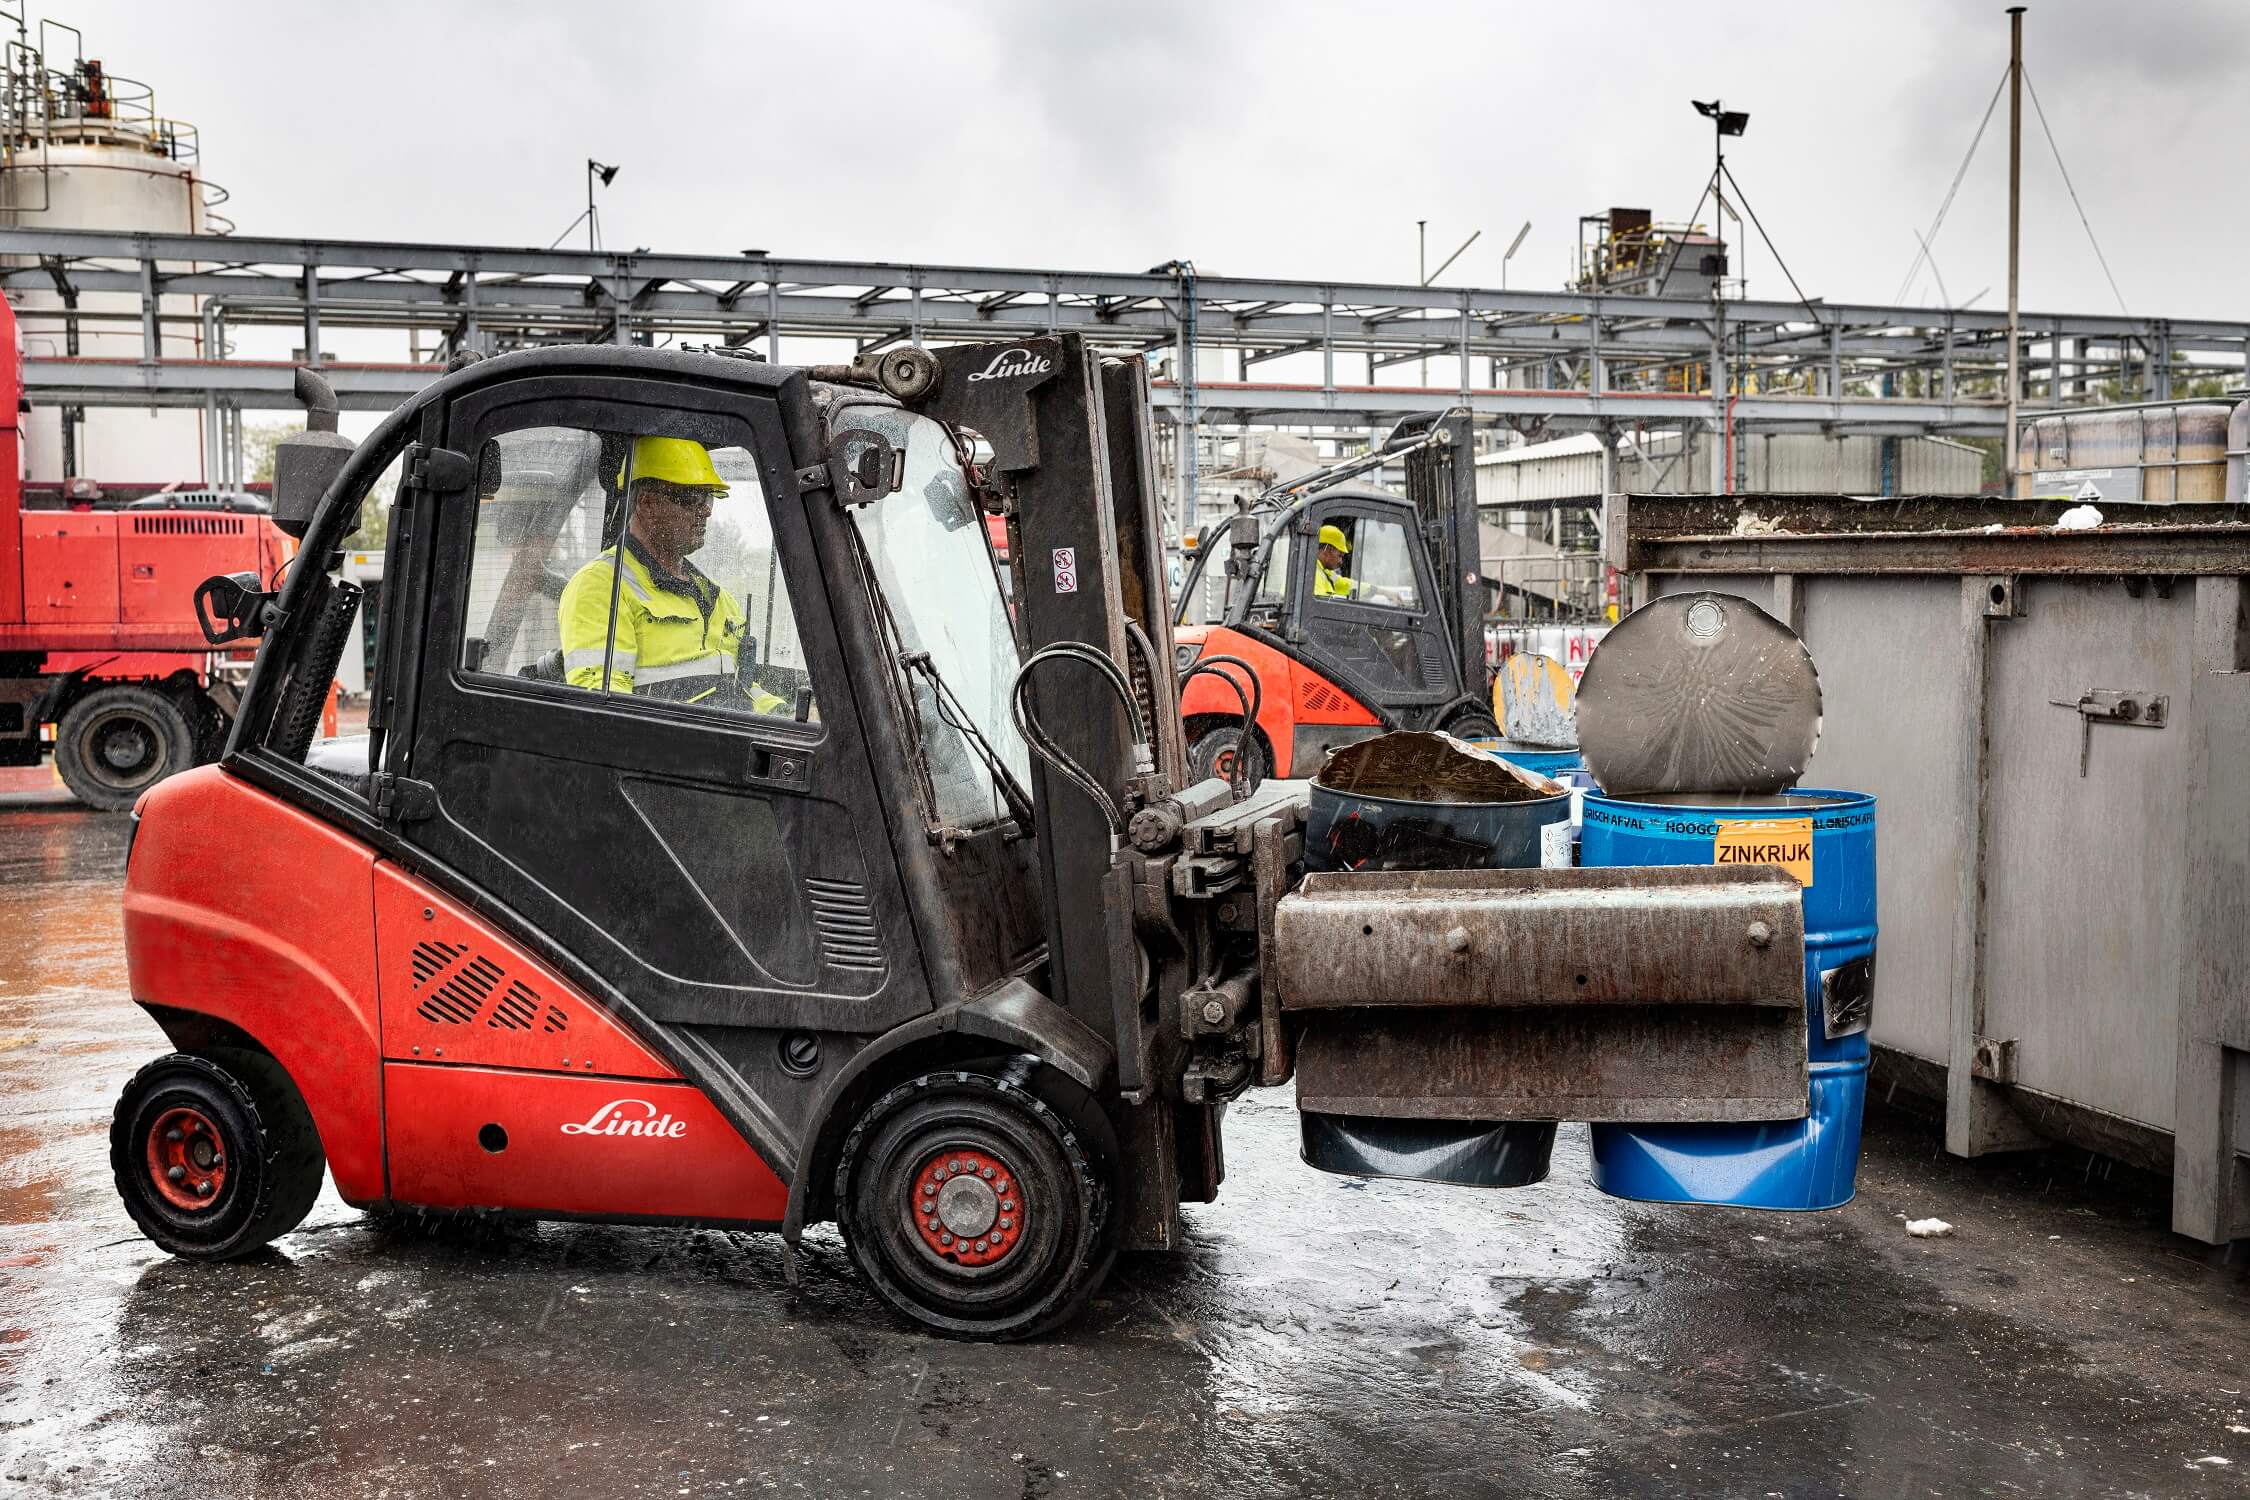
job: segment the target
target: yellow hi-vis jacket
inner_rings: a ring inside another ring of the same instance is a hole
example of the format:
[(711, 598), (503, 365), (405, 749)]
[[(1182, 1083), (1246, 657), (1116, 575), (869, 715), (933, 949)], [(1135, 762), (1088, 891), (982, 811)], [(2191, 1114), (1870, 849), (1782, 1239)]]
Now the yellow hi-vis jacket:
[(1314, 592), (1315, 597), (1331, 596), (1346, 598), (1355, 598), (1356, 584), (1352, 579), (1339, 571), (1332, 570), (1316, 562), (1316, 574)]
[[(562, 592), (558, 617), (566, 680), (574, 686), (603, 691), (605, 654), (609, 663), (606, 690), (690, 702), (734, 700), (738, 656), (745, 634), (744, 612), (730, 593), (684, 559), (685, 577), (664, 574), (637, 538), (625, 538), (622, 583), (613, 583), (616, 549), (600, 554), (582, 566)], [(781, 698), (744, 683), (752, 711), (771, 714), (786, 708)], [(610, 646), (610, 615), (613, 586), (618, 606), (614, 650)]]

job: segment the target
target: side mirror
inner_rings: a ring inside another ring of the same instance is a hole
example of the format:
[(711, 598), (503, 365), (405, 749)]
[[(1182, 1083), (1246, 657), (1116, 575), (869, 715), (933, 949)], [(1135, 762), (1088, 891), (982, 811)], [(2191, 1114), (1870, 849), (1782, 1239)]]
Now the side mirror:
[(338, 409), (335, 396), (327, 381), (311, 368), (299, 367), (295, 377), (295, 393), (307, 410), (307, 430), (282, 440), (276, 447), (272, 511), (276, 527), (300, 541), (310, 528), (320, 502), (356, 446), (337, 432)]

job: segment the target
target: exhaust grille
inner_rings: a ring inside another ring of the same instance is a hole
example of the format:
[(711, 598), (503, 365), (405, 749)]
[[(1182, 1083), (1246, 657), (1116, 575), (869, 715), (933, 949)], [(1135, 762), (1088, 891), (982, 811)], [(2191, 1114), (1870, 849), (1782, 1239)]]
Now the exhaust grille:
[(887, 968), (865, 888), (856, 882), (808, 877), (804, 882), (826, 963), (834, 967), (879, 973)]
[(1343, 702), (1341, 694), (1327, 684), (1313, 680), (1306, 680), (1301, 693), (1301, 705), (1305, 710), (1316, 713), (1328, 712), (1340, 707)]
[(500, 966), (485, 956), (472, 954), (465, 945), (426, 940), (413, 950), (411, 965), (414, 992), (421, 997), (415, 1012), (428, 1023), (444, 1025), (469, 1025), (483, 1014), (488, 1028), (524, 1032), (536, 1029), (552, 1036), (567, 1031), (567, 1016), (561, 1007), (545, 1002), (539, 993), (521, 980), (510, 978)]

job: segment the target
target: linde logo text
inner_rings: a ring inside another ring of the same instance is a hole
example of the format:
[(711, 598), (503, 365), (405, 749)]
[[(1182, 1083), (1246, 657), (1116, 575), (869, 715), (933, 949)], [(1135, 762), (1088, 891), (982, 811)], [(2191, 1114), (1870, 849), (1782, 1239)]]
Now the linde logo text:
[(1000, 351), (982, 372), (972, 374), (967, 378), (972, 383), (977, 382), (1047, 373), (1051, 367), (1050, 359), (1026, 349), (1019, 348)]
[[(667, 1113), (660, 1113), (654, 1104), (640, 1099), (627, 1098), (612, 1101), (598, 1110), (584, 1122), (563, 1124), (560, 1129), (563, 1134), (615, 1136), (626, 1135), (678, 1139), (686, 1133), (686, 1124)], [(634, 1109), (645, 1113), (636, 1115)]]

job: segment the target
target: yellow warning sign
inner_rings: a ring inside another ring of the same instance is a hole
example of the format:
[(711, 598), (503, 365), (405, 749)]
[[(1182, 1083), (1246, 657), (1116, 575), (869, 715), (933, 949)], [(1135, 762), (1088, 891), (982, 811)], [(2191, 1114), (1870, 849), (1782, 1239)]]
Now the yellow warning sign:
[(1784, 868), (1806, 888), (1814, 884), (1813, 847), (1813, 819), (1805, 818), (1749, 821), (1725, 820), (1717, 821), (1713, 862), (1719, 865), (1772, 865)]

